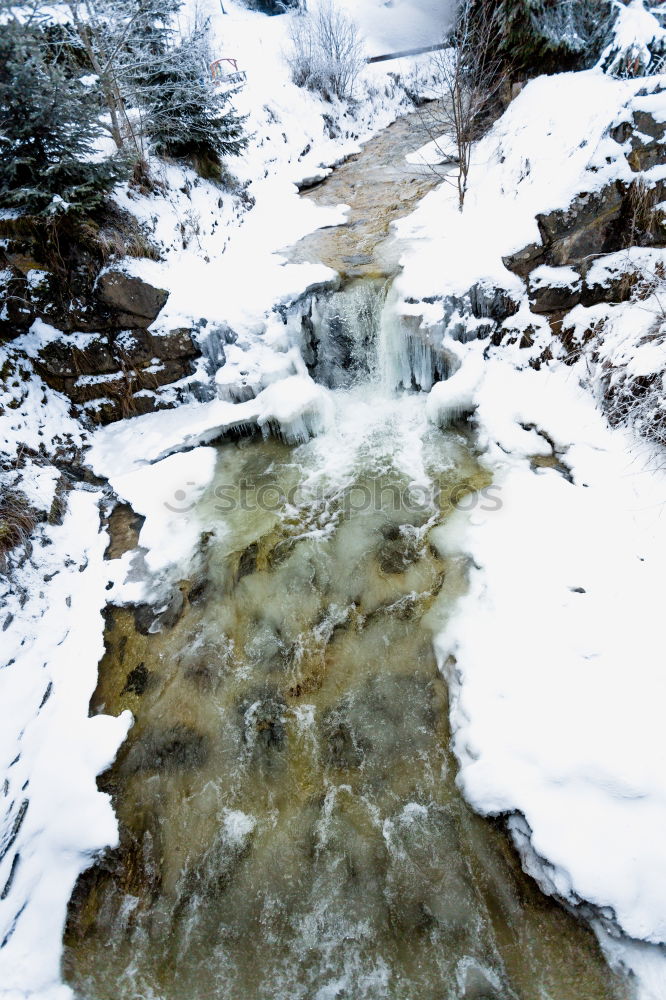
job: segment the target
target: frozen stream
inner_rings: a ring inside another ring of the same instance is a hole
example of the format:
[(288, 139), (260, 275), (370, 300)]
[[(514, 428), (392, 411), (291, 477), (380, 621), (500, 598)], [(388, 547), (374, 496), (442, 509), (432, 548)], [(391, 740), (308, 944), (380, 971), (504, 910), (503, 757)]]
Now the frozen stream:
[(456, 501), (494, 506), (492, 486), (463, 431), (443, 433), (426, 424), (419, 394), (392, 396), (373, 383), (335, 392), (336, 420), (329, 432), (298, 448), (258, 438), (220, 445), (215, 481), (194, 512), (204, 531), (200, 561), (180, 586), (185, 605), (156, 631), (151, 614), (113, 608), (93, 711), (133, 710), (137, 721), (102, 787), (112, 792), (123, 843), (80, 879), (70, 909), (65, 962), (66, 979), (85, 1000), (120, 998), (291, 1000), (295, 998), (527, 1000), (594, 1000), (619, 996), (590, 932), (537, 890), (521, 872), (502, 830), (470, 813), (458, 792), (448, 742), (447, 691), (434, 662), (430, 640), (465, 584), (464, 566), (441, 559), (430, 535)]
[[(478, 818), (466, 805), (456, 785), (456, 762), (450, 753), (447, 690), (433, 659), (432, 641), (466, 587), (466, 566), (438, 550), (438, 528), (457, 504), (496, 509), (497, 496), (466, 426), (442, 432), (426, 422), (423, 394), (391, 390), (404, 366), (413, 371), (415, 358), (400, 355), (399, 337), (376, 337), (394, 256), (385, 243), (390, 223), (433, 186), (433, 175), (408, 177), (393, 165), (405, 154), (405, 123), (394, 126), (313, 193), (317, 200), (351, 203), (349, 225), (316, 234), (293, 249), (294, 259), (322, 259), (353, 282), (312, 309), (311, 371), (332, 390), (334, 417), (325, 433), (298, 447), (255, 436), (218, 444), (215, 479), (196, 507), (182, 514), (197, 523), (201, 542), (166, 611), (115, 607), (107, 612), (106, 650), (91, 707), (94, 713), (131, 710), (137, 720), (112, 769), (99, 779), (120, 818), (121, 844), (80, 878), (70, 904), (63, 973), (81, 1000), (573, 1000), (621, 1000), (627, 992), (610, 971), (589, 928), (546, 896), (523, 873), (501, 824)], [(120, 509), (113, 519), (112, 557), (137, 544), (132, 515)], [(435, 372), (427, 351), (420, 360), (422, 387)], [(374, 156), (373, 185), (358, 185)]]

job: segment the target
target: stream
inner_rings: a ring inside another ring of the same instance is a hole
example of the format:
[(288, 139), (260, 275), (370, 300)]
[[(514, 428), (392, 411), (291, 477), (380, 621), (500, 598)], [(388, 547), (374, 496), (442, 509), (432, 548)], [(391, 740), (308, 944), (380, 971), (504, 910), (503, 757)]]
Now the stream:
[[(609, 1000), (626, 996), (587, 926), (542, 893), (521, 868), (501, 823), (479, 818), (467, 807), (456, 785), (456, 760), (450, 755), (447, 688), (437, 669), (431, 644), (466, 585), (466, 564), (443, 553), (439, 528), (457, 505), (492, 512), (500, 501), (466, 424), (444, 432), (426, 423), (422, 393), (396, 390), (388, 379), (381, 319), (388, 309), (379, 241), (350, 263), (363, 269), (313, 316), (317, 343), (326, 345), (323, 382), (331, 386), (335, 416), (326, 432), (299, 447), (255, 436), (219, 442), (214, 480), (190, 516), (200, 525), (200, 546), (166, 613), (145, 607), (107, 609), (106, 649), (90, 711), (115, 714), (129, 707), (137, 720), (114, 765), (98, 782), (112, 797), (121, 830), (120, 848), (108, 851), (80, 878), (69, 907), (63, 974), (80, 1000)], [(133, 515), (120, 507), (112, 523), (111, 557), (137, 545)], [(335, 248), (348, 239), (333, 231), (318, 255), (345, 270)], [(358, 353), (337, 358), (331, 344), (340, 325)], [(386, 182), (387, 219), (408, 211)], [(315, 238), (295, 253), (313, 252)]]

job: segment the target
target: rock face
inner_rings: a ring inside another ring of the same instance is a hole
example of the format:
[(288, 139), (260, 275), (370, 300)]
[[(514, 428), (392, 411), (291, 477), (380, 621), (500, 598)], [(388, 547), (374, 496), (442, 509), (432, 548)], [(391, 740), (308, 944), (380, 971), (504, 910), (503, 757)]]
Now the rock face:
[(482, 283), (476, 283), (469, 291), (470, 302), (472, 313), (475, 318), (491, 318), (497, 322), (501, 322), (518, 312), (519, 304), (505, 290), (488, 286)]
[(663, 163), (666, 157), (666, 122), (659, 120), (649, 109), (652, 97), (645, 97), (642, 101), (643, 107), (640, 106), (634, 109), (631, 120), (621, 124), (611, 131), (612, 138), (623, 145), (629, 141), (629, 148), (625, 155), (632, 170), (636, 172), (647, 170), (656, 165)]
[(181, 327), (158, 333), (148, 330), (168, 300), (168, 292), (124, 271), (119, 266), (102, 268), (84, 253), (64, 281), (63, 275), (42, 266), (28, 243), (8, 239), (5, 250), (0, 252), (0, 336), (10, 339), (26, 333), (38, 318), (62, 333), (59, 338), (47, 340), (34, 363), (39, 374), (50, 387), (65, 394), (95, 422), (102, 424), (178, 403), (179, 387), (166, 391), (192, 373), (194, 360), (200, 353), (190, 329)]
[(548, 247), (548, 262), (555, 266), (565, 265), (592, 255), (618, 249), (621, 241), (620, 222), (625, 192), (619, 183), (612, 183), (598, 192), (580, 194), (567, 209), (536, 216), (544, 247)]
[(536, 216), (542, 240), (542, 244), (531, 244), (519, 251), (502, 259), (508, 269), (524, 278), (541, 265), (561, 266), (582, 261), (593, 255), (618, 250), (622, 245), (624, 209), (627, 195), (627, 186), (615, 181), (598, 192), (582, 193), (576, 197), (568, 208)]
[(117, 270), (109, 270), (102, 273), (98, 279), (96, 289), (96, 296), (99, 301), (110, 309), (121, 327), (148, 327), (156, 318), (168, 299), (168, 291), (154, 287), (140, 278), (126, 274)]
[(151, 333), (145, 327), (127, 330), (85, 334), (63, 334), (61, 338), (49, 342), (41, 350), (35, 364), (40, 375), (49, 386), (66, 395), (76, 404), (84, 407), (95, 422), (108, 423), (123, 417), (151, 411), (165, 404), (156, 391), (182, 379), (191, 373), (193, 360), (199, 353), (189, 330), (179, 328), (162, 335)]
[[(666, 230), (660, 206), (666, 196), (666, 183), (651, 169), (666, 164), (666, 122), (663, 111), (663, 88), (653, 84), (651, 90), (646, 89), (633, 97), (622, 112), (622, 120), (609, 129), (607, 136), (621, 147), (616, 154), (619, 161), (618, 178), (596, 190), (579, 192), (568, 207), (535, 216), (542, 242), (530, 244), (503, 258), (506, 268), (525, 280), (530, 310), (537, 324), (545, 319), (553, 332), (573, 355), (577, 347), (570, 338), (571, 325), (566, 318), (567, 313), (578, 305), (585, 307), (629, 300), (639, 276), (628, 259), (622, 259), (629, 247), (660, 248), (666, 246)], [(509, 323), (495, 332), (493, 343), (499, 343), (507, 333)], [(534, 339), (523, 327), (523, 342), (528, 347)], [(634, 177), (630, 179), (621, 159), (623, 155)], [(522, 332), (516, 329), (513, 340)]]

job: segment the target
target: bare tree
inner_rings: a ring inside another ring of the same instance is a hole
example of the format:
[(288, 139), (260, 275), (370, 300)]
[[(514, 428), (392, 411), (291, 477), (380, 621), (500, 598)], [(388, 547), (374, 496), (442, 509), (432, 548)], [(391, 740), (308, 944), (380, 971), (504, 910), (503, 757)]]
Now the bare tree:
[(138, 141), (128, 115), (118, 71), (118, 54), (131, 28), (132, 20), (123, 28), (118, 38), (114, 37), (100, 17), (94, 0), (73, 0), (68, 4), (73, 26), (85, 50), (91, 66), (98, 78), (110, 119), (109, 131), (117, 148), (121, 150), (129, 139), (136, 148), (137, 154), (141, 152)]
[(423, 125), (442, 161), (458, 161), (458, 171), (453, 182), (447, 172), (443, 178), (457, 185), (459, 208), (462, 212), (467, 191), (473, 144), (480, 137), (508, 73), (505, 59), (499, 55), (497, 43), (499, 24), (496, 4), (478, 3), (473, 0), (461, 0), (450, 46), (436, 53), (433, 58), (435, 86), (439, 99), (424, 109), (421, 116)]
[(327, 99), (335, 97), (343, 101), (352, 97), (358, 76), (365, 63), (363, 46), (357, 25), (330, 0), (322, 0), (314, 13), (304, 12), (293, 19), (290, 33), (291, 49), (287, 56), (294, 83), (320, 93)]

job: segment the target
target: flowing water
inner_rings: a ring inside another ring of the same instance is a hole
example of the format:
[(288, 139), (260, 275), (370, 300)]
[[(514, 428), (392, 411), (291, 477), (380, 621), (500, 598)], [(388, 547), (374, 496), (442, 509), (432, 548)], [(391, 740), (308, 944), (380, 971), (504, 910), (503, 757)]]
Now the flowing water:
[(343, 204), (349, 207), (346, 224), (319, 229), (302, 239), (290, 252), (290, 259), (295, 262), (322, 262), (337, 271), (345, 281), (361, 278), (392, 277), (398, 270), (400, 251), (398, 242), (390, 238), (390, 226), (395, 220), (408, 215), (425, 195), (439, 184), (448, 168), (436, 171), (424, 165), (410, 165), (405, 157), (432, 139), (431, 123), (435, 114), (436, 101), (428, 112), (415, 111), (403, 116), (363, 145), (360, 151), (336, 169), (326, 181), (306, 192), (304, 196), (322, 206)]
[[(257, 437), (219, 444), (215, 480), (193, 512), (201, 530), (200, 548), (165, 608), (111, 608), (92, 712), (131, 710), (137, 720), (113, 767), (101, 779), (119, 818), (121, 842), (80, 878), (71, 902), (65, 944), (64, 975), (80, 1000), (618, 1000), (627, 995), (606, 965), (590, 930), (539, 891), (522, 870), (500, 824), (475, 817), (459, 794), (449, 741), (447, 689), (436, 667), (431, 644), (466, 585), (466, 565), (439, 552), (435, 529), (459, 503), (482, 506), (490, 517), (500, 500), (465, 428), (442, 432), (425, 421), (423, 394), (391, 391), (391, 383), (424, 385), (439, 374), (428, 356), (406, 357), (390, 324), (376, 337), (387, 288), (374, 243), (366, 266), (371, 277), (315, 304), (309, 321), (314, 333), (309, 362), (317, 378), (334, 389), (335, 418), (327, 431), (299, 448)], [(116, 557), (137, 540), (131, 513), (118, 509), (110, 555)], [(334, 233), (331, 261), (347, 237)]]
[(539, 892), (520, 870), (501, 830), (471, 814), (455, 786), (456, 768), (448, 749), (447, 692), (433, 658), (431, 639), (465, 585), (465, 566), (441, 557), (429, 536), (457, 502), (475, 502), (492, 511), (498, 498), (465, 433), (427, 427), (419, 394), (388, 395), (373, 382), (336, 392), (337, 418), (329, 432), (298, 448), (258, 438), (219, 445), (216, 478), (195, 513), (202, 525), (202, 550), (189, 579), (181, 581), (182, 607), (159, 630), (146, 610), (111, 609), (93, 711), (133, 710), (137, 723), (101, 786), (112, 794), (123, 840), (80, 879), (70, 908), (65, 963), (66, 979), (85, 1000), (193, 1000), (333, 1000), (452, 1000), (456, 998), (594, 1000), (618, 995), (590, 932)]

